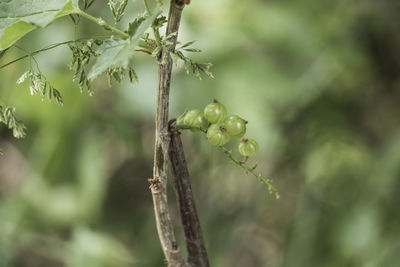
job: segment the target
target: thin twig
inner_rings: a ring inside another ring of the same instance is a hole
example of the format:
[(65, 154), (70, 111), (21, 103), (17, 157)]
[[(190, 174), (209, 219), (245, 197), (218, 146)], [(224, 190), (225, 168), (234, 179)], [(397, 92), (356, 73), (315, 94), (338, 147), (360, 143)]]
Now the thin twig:
[(171, 140), (169, 150), (169, 154), (171, 162), (175, 190), (177, 197), (180, 214), (185, 236), (186, 247), (188, 254), (188, 262), (189, 266), (204, 267), (209, 267), (209, 263), (207, 254), (195, 205), (195, 202), (191, 186), (187, 164), (185, 158), (182, 142), (180, 136), (180, 132), (174, 129), (175, 120), (170, 120), (170, 134)]
[[(158, 59), (158, 73), (159, 79), (156, 116), (155, 147), (153, 178), (154, 183), (151, 184), (151, 190), (153, 199), (157, 228), (160, 241), (168, 266), (175, 267), (186, 266), (186, 264), (180, 255), (173, 228), (169, 212), (168, 205), (166, 187), (167, 183), (168, 163), (168, 149), (170, 140), (168, 133), (168, 113), (170, 85), (172, 66), (172, 60), (169, 52), (175, 50), (177, 34), (170, 39), (172, 46), (164, 47)], [(181, 14), (184, 7), (184, 3), (177, 0), (171, 0), (168, 22), (166, 32), (166, 37), (173, 32), (178, 32), (180, 23)]]
[[(0, 65), (0, 69), (4, 68), (16, 62), (21, 60), (39, 53), (45, 51), (55, 48), (59, 46), (71, 43), (77, 42), (82, 40), (83, 39), (79, 39), (77, 40), (72, 40), (59, 43), (53, 44), (41, 49), (37, 50), (25, 55), (20, 57), (5, 64), (1, 66)], [(84, 39), (86, 39), (85, 37)]]
[(265, 178), (260, 174), (255, 171), (255, 170), (258, 165), (257, 163), (252, 166), (246, 165), (248, 158), (247, 156), (244, 161), (241, 161), (234, 158), (231, 151), (222, 146), (219, 146), (219, 148), (224, 154), (228, 156), (228, 157), (231, 161), (245, 170), (246, 174), (250, 173), (256, 177), (260, 182), (266, 185), (267, 185), (269, 193), (274, 194), (276, 199), (279, 199), (280, 197), (279, 193), (275, 186), (272, 184), (272, 180), (267, 178)]
[[(157, 44), (158, 45), (160, 46), (161, 44), (161, 39), (160, 34), (158, 28), (152, 26), (153, 33)], [(147, 0), (143, 0), (146, 12), (148, 16), (151, 16), (151, 13)]]
[(109, 30), (121, 36), (122, 38), (127, 39), (130, 37), (129, 34), (126, 33), (108, 24), (101, 18), (97, 18), (81, 10), (77, 11), (76, 10), (75, 14), (79, 15), (93, 22), (106, 29), (107, 30)]

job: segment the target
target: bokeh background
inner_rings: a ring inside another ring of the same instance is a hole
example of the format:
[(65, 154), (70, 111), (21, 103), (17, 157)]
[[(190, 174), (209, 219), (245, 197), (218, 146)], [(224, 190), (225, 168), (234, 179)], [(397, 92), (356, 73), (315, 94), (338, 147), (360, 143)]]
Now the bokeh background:
[[(183, 42), (197, 40), (196, 46), (204, 51), (193, 56), (200, 61), (212, 62), (215, 79), (206, 78), (201, 81), (185, 73), (181, 65), (174, 69), (171, 93), (170, 115), (175, 118), (187, 108), (202, 108), (216, 97), (225, 105), (231, 114), (238, 114), (249, 120), (247, 136), (255, 138), (260, 143), (260, 153), (251, 161), (259, 163), (258, 171), (273, 179), (281, 194), (281, 199), (275, 200), (254, 177), (247, 176), (201, 136), (184, 132), (183, 138), (198, 210), (212, 267), (367, 267), (400, 266), (400, 2), (396, 0), (364, 1), (324, 0), (286, 1), (194, 0), (184, 11), (179, 39)], [(134, 60), (140, 81), (134, 88), (127, 81), (109, 88), (104, 76), (94, 82), (95, 95), (80, 93), (67, 66), (70, 58), (69, 47), (60, 47), (36, 56), (40, 69), (64, 97), (64, 107), (30, 96), (27, 83), (17, 86), (15, 81), (30, 65), (27, 59), (0, 70), (0, 102), (16, 107), (16, 114), (28, 127), (26, 139), (15, 140), (7, 129), (0, 127), (0, 145), (5, 152), (0, 158), (0, 266), (33, 267), (163, 266), (163, 257), (156, 231), (151, 197), (147, 180), (152, 174), (155, 105), (157, 81), (156, 61), (148, 55), (138, 53)], [(77, 28), (69, 18), (62, 18), (47, 28), (34, 31), (17, 44), (29, 51), (76, 37), (108, 34), (90, 22), (82, 20)], [(142, 1), (129, 1), (127, 14), (120, 24), (123, 28), (137, 14), (143, 12)], [(97, 1), (88, 12), (113, 20), (104, 1)], [(181, 245), (182, 237), (172, 189), (170, 195), (171, 210)], [(1, 65), (25, 53), (13, 47), (1, 60)]]

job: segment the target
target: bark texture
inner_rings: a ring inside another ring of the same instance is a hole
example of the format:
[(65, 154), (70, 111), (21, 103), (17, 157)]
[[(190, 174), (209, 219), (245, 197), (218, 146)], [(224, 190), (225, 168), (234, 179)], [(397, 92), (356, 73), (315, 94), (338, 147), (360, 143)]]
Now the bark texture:
[[(173, 228), (169, 212), (168, 205), (166, 188), (167, 184), (167, 176), (169, 160), (168, 159), (168, 150), (170, 139), (168, 133), (168, 116), (169, 98), (172, 64), (172, 60), (169, 53), (174, 50), (176, 45), (177, 34), (169, 39), (172, 45), (163, 49), (158, 59), (158, 76), (159, 80), (158, 91), (156, 117), (155, 148), (154, 159), (153, 179), (149, 179), (153, 199), (156, 221), (157, 229), (160, 241), (168, 266), (175, 267), (186, 266), (186, 264), (180, 255)], [(181, 15), (184, 5), (183, 1), (171, 0), (167, 27), (166, 32), (166, 36), (174, 32), (178, 33)]]
[(209, 267), (209, 263), (207, 254), (202, 235), (200, 224), (197, 213), (193, 194), (189, 177), (189, 174), (183, 148), (182, 142), (180, 136), (180, 132), (174, 130), (175, 119), (170, 121), (170, 138), (171, 138), (169, 150), (169, 154), (172, 167), (173, 178), (176, 195), (177, 195), (178, 205), (184, 230), (186, 247), (188, 254), (188, 262), (189, 266), (204, 267)]

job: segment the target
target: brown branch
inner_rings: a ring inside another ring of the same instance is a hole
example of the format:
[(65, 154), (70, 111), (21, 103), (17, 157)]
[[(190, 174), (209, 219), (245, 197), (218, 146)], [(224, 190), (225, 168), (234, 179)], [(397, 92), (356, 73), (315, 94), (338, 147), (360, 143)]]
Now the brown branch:
[(189, 177), (189, 174), (185, 158), (183, 147), (180, 136), (180, 132), (174, 130), (175, 120), (170, 120), (170, 136), (171, 140), (169, 150), (169, 154), (172, 167), (173, 178), (175, 190), (177, 197), (180, 214), (185, 236), (186, 247), (188, 254), (188, 262), (189, 266), (204, 267), (209, 267), (209, 263), (207, 254), (203, 239), (199, 220), (197, 214), (194, 198)]
[[(169, 96), (172, 65), (172, 60), (169, 53), (174, 50), (176, 45), (177, 34), (170, 38), (171, 46), (164, 47), (158, 59), (158, 75), (159, 79), (156, 118), (155, 147), (153, 177), (151, 188), (154, 206), (157, 228), (160, 241), (168, 266), (175, 267), (186, 266), (179, 252), (169, 212), (166, 187), (167, 183), (168, 159), (169, 136), (168, 133), (168, 118)], [(178, 32), (180, 21), (182, 11), (184, 7), (184, 3), (178, 0), (171, 0), (167, 27), (166, 32), (166, 36), (174, 32)]]

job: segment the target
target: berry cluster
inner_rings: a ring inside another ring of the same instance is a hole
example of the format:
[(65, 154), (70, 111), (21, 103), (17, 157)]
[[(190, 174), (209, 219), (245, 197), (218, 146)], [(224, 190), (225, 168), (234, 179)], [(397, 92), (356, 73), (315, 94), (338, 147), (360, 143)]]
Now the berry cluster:
[[(224, 145), (229, 142), (230, 139), (235, 139), (242, 138), (246, 132), (246, 127), (247, 121), (236, 115), (231, 115), (227, 116), (227, 108), (215, 99), (212, 103), (208, 104), (203, 111), (197, 109), (185, 111), (177, 120), (177, 126), (187, 127), (189, 129), (193, 132), (206, 132), (208, 141), (212, 144), (219, 147)], [(258, 150), (258, 144), (254, 139), (243, 138), (239, 144), (238, 148), (241, 155), (248, 157), (256, 155)]]

